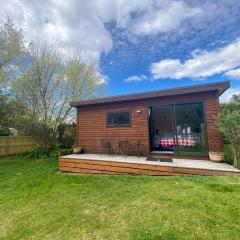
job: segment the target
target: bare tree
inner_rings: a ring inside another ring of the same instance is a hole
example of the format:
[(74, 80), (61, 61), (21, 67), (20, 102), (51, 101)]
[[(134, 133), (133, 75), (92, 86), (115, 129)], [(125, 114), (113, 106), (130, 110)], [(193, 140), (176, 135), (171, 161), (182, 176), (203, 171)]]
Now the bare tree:
[(86, 99), (90, 97), (97, 97), (103, 94), (102, 87), (99, 83), (99, 79), (97, 69), (95, 64), (82, 54), (77, 54), (76, 56), (70, 57), (62, 54), (62, 50), (54, 45), (49, 45), (45, 43), (38, 43), (33, 44), (29, 52), (29, 62), (28, 66), (25, 66), (20, 77), (16, 82), (14, 88), (18, 97), (19, 97), (28, 103), (28, 105), (36, 119), (42, 123), (46, 127), (52, 129), (52, 133), (55, 135), (59, 125), (64, 122), (67, 117), (73, 112), (69, 104), (71, 100), (82, 99)]

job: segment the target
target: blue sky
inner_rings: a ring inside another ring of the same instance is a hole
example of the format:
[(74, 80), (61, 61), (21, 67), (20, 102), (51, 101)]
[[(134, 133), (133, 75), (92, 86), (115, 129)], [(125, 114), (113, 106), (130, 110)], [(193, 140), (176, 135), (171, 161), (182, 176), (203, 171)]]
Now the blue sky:
[(73, 51), (80, 50), (85, 52), (97, 62), (99, 72), (107, 90), (108, 95), (113, 95), (137, 92), (189, 85), (205, 83), (223, 80), (231, 80), (231, 88), (221, 100), (227, 101), (231, 93), (240, 93), (240, 0), (178, 0), (173, 1), (161, 0), (94, 0), (90, 1), (80, 0), (65, 1), (61, 0), (57, 1), (49, 0), (44, 1), (24, 0), (0, 0), (0, 17), (3, 18), (7, 15), (12, 18), (17, 26), (22, 28), (25, 33), (27, 40), (36, 39), (59, 42), (64, 51)]

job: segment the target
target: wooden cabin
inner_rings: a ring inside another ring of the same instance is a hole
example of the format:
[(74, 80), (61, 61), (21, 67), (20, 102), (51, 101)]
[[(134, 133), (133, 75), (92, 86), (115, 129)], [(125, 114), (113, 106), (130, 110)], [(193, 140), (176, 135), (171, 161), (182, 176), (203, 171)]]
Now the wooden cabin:
[(154, 91), (142, 93), (123, 95), (83, 101), (75, 101), (71, 102), (71, 106), (77, 108), (77, 119), (76, 142), (77, 146), (82, 147), (85, 153), (101, 153), (101, 142), (104, 138), (110, 143), (114, 152), (118, 154), (120, 141), (128, 141), (130, 147), (128, 155), (136, 155), (140, 152), (141, 156), (148, 156), (152, 154), (157, 155), (166, 156), (200, 158), (209, 158), (209, 152), (223, 152), (223, 139), (216, 125), (216, 117), (219, 112), (219, 96), (225, 92), (230, 86), (230, 81), (224, 81), (213, 83)]

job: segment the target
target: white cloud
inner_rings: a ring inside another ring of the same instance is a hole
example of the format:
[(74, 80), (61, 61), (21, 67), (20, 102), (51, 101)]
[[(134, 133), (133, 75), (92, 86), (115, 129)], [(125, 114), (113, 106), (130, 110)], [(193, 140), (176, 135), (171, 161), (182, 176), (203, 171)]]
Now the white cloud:
[(220, 95), (220, 102), (229, 102), (234, 94), (240, 94), (240, 86), (239, 88), (237, 87), (233, 87), (229, 88), (221, 97)]
[(201, 10), (198, 8), (192, 8), (184, 3), (180, 1), (171, 1), (165, 2), (163, 0), (164, 4), (160, 4), (154, 8), (151, 9), (145, 12), (140, 18), (133, 22), (130, 28), (133, 33), (146, 35), (149, 34), (156, 34), (160, 32), (165, 32), (177, 29), (183, 21), (189, 18), (197, 15), (201, 13)]
[(82, 0), (73, 0), (69, 1), (63, 0), (48, 0), (44, 1), (30, 0), (0, 0), (0, 18), (8, 16), (13, 19), (16, 25), (22, 28), (25, 33), (28, 40), (38, 39), (60, 43), (63, 48), (73, 50), (75, 49), (84, 50), (96, 59), (99, 60), (102, 53), (106, 53), (110, 51), (113, 44), (111, 35), (104, 25), (114, 20), (118, 28), (126, 29), (130, 32), (137, 34), (155, 34), (161, 32), (171, 31), (179, 27), (182, 22), (187, 18), (195, 16), (200, 10), (189, 6), (181, 1), (135, 0), (130, 1), (126, 0), (92, 0), (88, 1)]
[(236, 69), (225, 72), (225, 76), (230, 77), (236, 79), (240, 79), (240, 68)]
[(13, 19), (14, 23), (24, 31), (27, 40), (31, 41), (37, 39), (59, 43), (63, 49), (71, 51), (83, 50), (98, 61), (101, 53), (108, 52), (112, 47), (112, 41), (110, 33), (105, 28), (103, 22), (98, 15), (94, 10), (94, 5), (91, 5), (91, 1), (66, 1), (62, 0), (58, 1), (49, 0), (45, 1), (19, 0), (8, 0), (10, 1), (0, 0), (0, 17), (6, 17), (6, 15)]
[(229, 44), (222, 48), (217, 49), (212, 51), (206, 51), (196, 50), (192, 52), (192, 58), (182, 63), (179, 59), (165, 59), (158, 62), (152, 63), (150, 69), (154, 79), (166, 78), (179, 79), (186, 77), (191, 78), (201, 78), (208, 77), (213, 75), (222, 73), (229, 70), (236, 68), (240, 65), (240, 39), (237, 40)]
[(97, 76), (98, 82), (97, 84), (99, 85), (108, 84), (109, 80), (108, 76), (103, 74), (99, 72), (97, 72)]
[(136, 76), (138, 75), (134, 75), (132, 76), (127, 77), (129, 78), (124, 79), (124, 82), (140, 82), (148, 78), (144, 75)]

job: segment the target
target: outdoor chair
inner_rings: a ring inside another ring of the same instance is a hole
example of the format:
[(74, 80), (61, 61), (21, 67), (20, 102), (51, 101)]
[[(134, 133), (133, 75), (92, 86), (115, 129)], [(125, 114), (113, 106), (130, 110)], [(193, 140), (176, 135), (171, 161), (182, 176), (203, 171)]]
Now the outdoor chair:
[(129, 143), (127, 140), (119, 140), (118, 143), (118, 155), (120, 155), (124, 157), (127, 157), (128, 153)]
[(136, 153), (139, 158), (141, 154), (140, 149), (141, 140), (137, 140), (131, 143), (129, 141), (128, 144), (126, 148), (125, 149), (125, 155), (128, 156), (129, 152), (134, 152), (134, 156)]
[(102, 158), (102, 154), (105, 153), (112, 154), (110, 155), (114, 156), (114, 152), (111, 144), (109, 140), (107, 139), (101, 139), (100, 142), (100, 155)]

